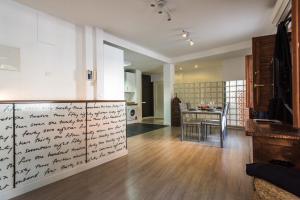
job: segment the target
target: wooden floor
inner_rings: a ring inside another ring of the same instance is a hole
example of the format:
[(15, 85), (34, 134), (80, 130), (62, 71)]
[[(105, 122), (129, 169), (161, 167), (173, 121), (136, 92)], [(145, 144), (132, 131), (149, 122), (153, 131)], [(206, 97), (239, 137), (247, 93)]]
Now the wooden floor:
[(164, 119), (162, 118), (148, 117), (142, 119), (142, 123), (154, 124), (158, 124), (163, 125), (164, 123)]
[(75, 200), (94, 200), (98, 199), (109, 200), (149, 200), (154, 200), (158, 199), (165, 200), (180, 200), (184, 199), (191, 200), (195, 199), (200, 200), (249, 200), (252, 196), (252, 179), (245, 175), (245, 164), (249, 162), (250, 156), (250, 152), (249, 147), (250, 143), (249, 138), (245, 137), (243, 131), (230, 131), (229, 135), (226, 140), (224, 149), (202, 145), (195, 142), (182, 142), (178, 139), (179, 128), (166, 128), (133, 137), (128, 139), (129, 155), (76, 175), (26, 194), (14, 199), (19, 200), (64, 200), (68, 199)]

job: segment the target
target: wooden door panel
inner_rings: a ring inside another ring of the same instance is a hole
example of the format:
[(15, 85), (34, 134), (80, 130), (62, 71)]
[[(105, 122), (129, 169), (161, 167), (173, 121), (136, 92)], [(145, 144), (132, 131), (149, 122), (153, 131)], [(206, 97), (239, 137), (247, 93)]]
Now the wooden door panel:
[(249, 108), (253, 108), (253, 57), (252, 55), (248, 55), (245, 57), (245, 61), (246, 79), (246, 107)]
[(273, 57), (275, 45), (275, 35), (268, 35), (270, 36), (265, 36), (253, 38), (253, 96), (253, 107), (255, 111), (268, 112), (269, 103), (273, 96)]
[(153, 92), (153, 82), (151, 82), (151, 76), (147, 75), (142, 75), (142, 112), (142, 117), (150, 117), (154, 116), (154, 109)]

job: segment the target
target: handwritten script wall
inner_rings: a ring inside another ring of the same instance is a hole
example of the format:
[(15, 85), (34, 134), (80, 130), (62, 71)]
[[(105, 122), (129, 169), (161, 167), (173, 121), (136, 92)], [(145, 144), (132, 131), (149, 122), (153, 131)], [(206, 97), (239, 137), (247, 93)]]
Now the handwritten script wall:
[(12, 121), (13, 114), (12, 105), (3, 104), (1, 105), (0, 106), (0, 191), (11, 189), (13, 186), (13, 119)]
[(123, 150), (126, 150), (126, 109), (124, 103), (89, 103), (88, 106), (88, 145), (88, 162), (93, 161), (106, 159)]
[(16, 128), (16, 185), (22, 184), (39, 179), (42, 177), (52, 175), (66, 169), (73, 168), (85, 162), (86, 155), (85, 140), (85, 128), (86, 124), (85, 115), (86, 114), (85, 103), (67, 104), (64, 103), (60, 104), (30, 104), (16, 105)]
[[(98, 162), (106, 162), (119, 156), (123, 151), (127, 153), (126, 132), (126, 111), (124, 102), (106, 102), (84, 103), (48, 103), (26, 104), (15, 104), (15, 183), (16, 187), (23, 186), (41, 180), (46, 177), (60, 173), (83, 165), (87, 163)], [(0, 187), (0, 191), (5, 190), (12, 189), (13, 185), (13, 168), (14, 164), (13, 159), (13, 118), (12, 105), (8, 105), (0, 104)]]

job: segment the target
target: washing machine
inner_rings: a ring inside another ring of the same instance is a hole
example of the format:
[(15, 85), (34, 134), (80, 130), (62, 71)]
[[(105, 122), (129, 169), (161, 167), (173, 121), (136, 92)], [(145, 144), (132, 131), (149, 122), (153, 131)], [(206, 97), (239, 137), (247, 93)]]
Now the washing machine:
[(137, 123), (138, 122), (137, 109), (137, 105), (127, 105), (127, 124)]

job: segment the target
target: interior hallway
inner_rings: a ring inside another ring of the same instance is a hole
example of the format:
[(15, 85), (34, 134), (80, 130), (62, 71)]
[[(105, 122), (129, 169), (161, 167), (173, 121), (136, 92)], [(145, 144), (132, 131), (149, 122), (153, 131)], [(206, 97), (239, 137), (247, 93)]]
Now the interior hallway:
[(28, 193), (19, 197), (13, 199), (18, 200), (61, 200), (66, 199), (79, 200), (84, 199), (127, 200), (125, 199), (136, 200), (149, 199), (153, 200), (160, 199), (165, 200), (169, 199), (176, 200), (180, 200), (184, 199), (191, 200), (250, 200), (252, 196), (252, 178), (248, 177), (245, 172), (245, 164), (249, 162), (250, 158), (250, 138), (245, 136), (243, 131), (237, 130), (231, 130), (226, 140), (224, 149), (206, 146), (201, 144), (188, 141), (182, 143), (179, 139), (180, 129), (168, 127), (129, 138), (128, 137), (129, 154), (126, 156), (57, 182)]

